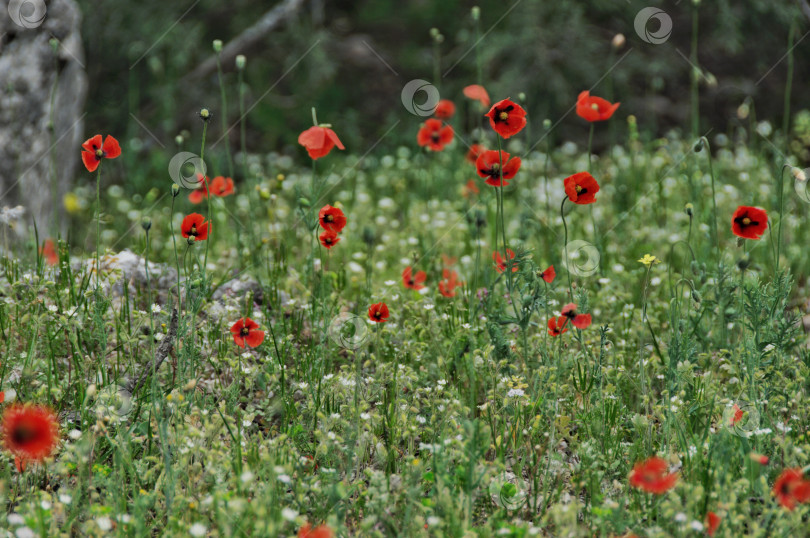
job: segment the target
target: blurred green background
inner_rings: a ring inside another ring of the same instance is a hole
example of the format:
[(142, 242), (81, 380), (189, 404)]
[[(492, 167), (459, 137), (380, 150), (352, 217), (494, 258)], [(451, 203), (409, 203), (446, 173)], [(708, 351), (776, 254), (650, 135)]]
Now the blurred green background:
[[(546, 0), (482, 1), (305, 0), (299, 12), (248, 50), (245, 76), (249, 106), (247, 148), (254, 152), (280, 151), (305, 155), (296, 144), (297, 135), (311, 124), (310, 107), (317, 106), (319, 122), (332, 123), (351, 151), (363, 153), (399, 119), (403, 123), (381, 141), (382, 148), (413, 142), (421, 118), (410, 115), (400, 103), (400, 90), (410, 79), (423, 78), (436, 84), (444, 97), (454, 100), (470, 118), (470, 103), (461, 96), (461, 88), (477, 81), (473, 5), (481, 8), (479, 51), (483, 83), (495, 100), (524, 93), (533, 131), (539, 139), (545, 117), (556, 123), (569, 112), (581, 90), (594, 87), (593, 93), (622, 102), (619, 117), (634, 114), (648, 139), (678, 127), (687, 136), (690, 128), (690, 61), (695, 12), (698, 22), (701, 132), (731, 132), (740, 121), (736, 110), (748, 98), (753, 114), (745, 120), (770, 120), (776, 130), (782, 126), (789, 34), (793, 25), (796, 58), (791, 111), (808, 108), (809, 42), (802, 40), (810, 27), (797, 2), (765, 0), (680, 1), (656, 4), (672, 18), (672, 35), (663, 45), (643, 42), (633, 28), (634, 17), (649, 2), (623, 1), (551, 2)], [(84, 16), (83, 28), (90, 85), (86, 119), (87, 131), (117, 133), (127, 139), (130, 159), (165, 169), (165, 147), (174, 152), (174, 136), (185, 129), (192, 132), (196, 145), (201, 127), (195, 112), (205, 105), (217, 114), (208, 132), (212, 141), (221, 138), (221, 104), (216, 72), (191, 80), (188, 74), (213, 55), (212, 40), (221, 39), (226, 45), (273, 7), (275, 2), (201, 0), (122, 2), (79, 0)], [(236, 71), (232, 62), (224, 63), (229, 125), (239, 119)], [(572, 114), (554, 129), (554, 143), (570, 139), (585, 144), (588, 132)], [(434, 45), (429, 32), (435, 26), (445, 37), (438, 49), (441, 76), (435, 81)], [(149, 165), (127, 171), (137, 186), (149, 185)], [(623, 140), (624, 120), (611, 127), (614, 142)], [(238, 127), (228, 137), (235, 152), (240, 144)], [(610, 46), (615, 34), (627, 37), (622, 48)], [(606, 129), (596, 139), (597, 148), (609, 142)]]

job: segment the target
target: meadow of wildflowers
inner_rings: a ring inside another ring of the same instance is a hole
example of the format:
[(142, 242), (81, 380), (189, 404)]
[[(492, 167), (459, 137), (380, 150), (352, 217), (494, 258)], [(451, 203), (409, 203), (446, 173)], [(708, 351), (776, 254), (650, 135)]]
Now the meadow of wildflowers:
[[(248, 152), (243, 69), (250, 58), (236, 56), (239, 87), (221, 82), (222, 41), (214, 44), (221, 104), (200, 106), (193, 127), (160, 155), (167, 174), (149, 193), (135, 193), (107, 179), (129, 166), (127, 141), (103, 125), (88, 125), (76, 187), (64, 201), (73, 221), (69, 234), (33, 225), (22, 238), (16, 231), (26, 208), (4, 208), (0, 281), (0, 496), (5, 506), (0, 525), (11, 536), (278, 536), (320, 538), (344, 536), (809, 536), (810, 530), (810, 355), (806, 331), (808, 256), (808, 174), (795, 130), (779, 131), (741, 106), (733, 128), (675, 129), (656, 138), (639, 131), (636, 111), (621, 104), (622, 95), (604, 98), (602, 80), (570, 96), (570, 109), (554, 116), (583, 132), (588, 144), (547, 143), (556, 123), (530, 116), (527, 95), (503, 80), (470, 79), (454, 94), (419, 78), (406, 83), (392, 106), (400, 107), (403, 144), (354, 147), (341, 135), (344, 118), (302, 109), (294, 151)], [(238, 137), (216, 140), (208, 131), (220, 123)], [(221, 114), (229, 99), (239, 103), (239, 116)], [(472, 38), (468, 62), (477, 62), (481, 45)], [(612, 142), (597, 149), (592, 141), (610, 130)], [(607, 51), (625, 46), (624, 35), (605, 43)], [(661, 32), (638, 36), (653, 47)], [(474, 7), (471, 16), (478, 31), (482, 12)]]

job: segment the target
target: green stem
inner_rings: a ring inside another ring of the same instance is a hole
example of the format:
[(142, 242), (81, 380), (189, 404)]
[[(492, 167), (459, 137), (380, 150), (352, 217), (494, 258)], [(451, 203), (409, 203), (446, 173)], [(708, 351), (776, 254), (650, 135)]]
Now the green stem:
[[(202, 269), (203, 274), (205, 274), (207, 269), (207, 263), (209, 246), (213, 238), (213, 215), (211, 211), (211, 194), (209, 189), (206, 195), (206, 200), (208, 215), (208, 235), (206, 243), (204, 262)], [(208, 123), (207, 119), (204, 123), (201, 144), (200, 160), (202, 161), (204, 170), (206, 169), (204, 161), (204, 154), (206, 136), (207, 132)], [(206, 180), (208, 175), (204, 175), (203, 180), (207, 190), (208, 187)]]
[(229, 175), (232, 179), (234, 175), (233, 163), (231, 155), (230, 146), (227, 135), (228, 130), (227, 121), (227, 104), (225, 88), (223, 81), (223, 75), (221, 67), (221, 55), (218, 51), (216, 54), (216, 60), (218, 76), (218, 80), (220, 89), (222, 106), (222, 130), (225, 143), (226, 156), (228, 164)]
[[(791, 21), (788, 40), (787, 63), (787, 74), (784, 98), (783, 125), (783, 134), (785, 142), (784, 151), (787, 152), (789, 148), (790, 109), (790, 105), (794, 67), (794, 57), (793, 52), (796, 27), (795, 19)], [(781, 221), (781, 213), (780, 215), (780, 223)]]
[(713, 230), (715, 246), (715, 252), (718, 265), (720, 264), (720, 257), (719, 236), (717, 220), (717, 205), (716, 200), (715, 177), (713, 171), (711, 148), (708, 139), (703, 135), (699, 140), (705, 145), (711, 181), (713, 209), (712, 213), (713, 219)]
[(568, 230), (564, 212), (564, 206), (569, 197), (565, 196), (562, 201), (560, 208), (560, 212), (564, 228), (564, 251), (565, 259), (564, 261), (566, 269), (568, 281), (570, 301), (573, 302), (573, 292), (571, 280), (571, 272), (569, 267), (570, 261), (568, 251)]
[(101, 164), (99, 162), (97, 174), (97, 213), (97, 237), (96, 262), (97, 284), (97, 290), (100, 290), (100, 274), (101, 270), (100, 261), (100, 248), (101, 243), (100, 234), (100, 192), (101, 170)]

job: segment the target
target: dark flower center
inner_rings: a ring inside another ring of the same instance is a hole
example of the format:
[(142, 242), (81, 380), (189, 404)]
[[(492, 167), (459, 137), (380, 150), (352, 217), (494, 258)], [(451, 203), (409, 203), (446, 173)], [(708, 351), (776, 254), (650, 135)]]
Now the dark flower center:
[(576, 185), (575, 189), (578, 194), (582, 194), (587, 193), (587, 189), (584, 188), (580, 185)]
[(332, 214), (328, 214), (324, 217), (324, 221), (327, 222), (333, 222), (334, 220), (334, 218)]
[(760, 223), (757, 221), (753, 221), (750, 217), (746, 216), (739, 217), (734, 221), (742, 227), (755, 226), (756, 226)]
[(102, 149), (96, 149), (95, 152), (95, 156), (98, 158), (102, 158), (104, 155), (104, 153)]
[(503, 111), (502, 110), (499, 114), (499, 119), (503, 121), (507, 121), (509, 116), (507, 112)]
[(24, 425), (18, 425), (14, 430), (12, 434), (12, 438), (15, 444), (23, 444), (27, 443), (31, 441), (36, 437), (36, 433), (33, 429), (28, 426)]
[(440, 134), (438, 131), (434, 131), (431, 135), (431, 137), (434, 142), (438, 142), (440, 138)]
[(249, 328), (245, 327), (242, 327), (240, 331), (240, 335), (244, 337), (244, 336), (248, 336), (250, 331)]
[(381, 318), (381, 312), (382, 311), (378, 310), (374, 313), (374, 317), (377, 318)]
[(189, 233), (192, 235), (196, 236), (198, 234), (196, 224), (193, 224)]

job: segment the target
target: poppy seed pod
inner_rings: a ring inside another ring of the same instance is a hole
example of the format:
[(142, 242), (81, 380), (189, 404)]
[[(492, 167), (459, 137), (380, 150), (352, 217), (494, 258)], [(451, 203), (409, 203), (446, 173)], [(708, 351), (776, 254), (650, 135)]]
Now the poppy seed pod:
[(207, 122), (211, 119), (213, 115), (211, 111), (207, 108), (204, 107), (198, 112), (198, 116), (205, 122)]
[(173, 182), (171, 190), (173, 198), (178, 196), (180, 191), (180, 187), (178, 184), (174, 183)]
[(471, 10), (471, 14), (472, 18), (476, 21), (480, 19), (480, 7), (478, 6), (473, 6)]
[(695, 153), (699, 153), (703, 150), (704, 144), (704, 142), (702, 138), (695, 143), (693, 149)]
[(178, 134), (175, 138), (175, 142), (178, 146), (182, 145), (184, 141), (184, 136), (183, 138), (182, 134)]
[(685, 213), (690, 217), (693, 217), (693, 213), (694, 207), (692, 203), (687, 203), (684, 208)]
[(50, 38), (49, 43), (54, 53), (57, 53), (59, 48), (59, 40), (55, 38)]
[(215, 39), (212, 44), (213, 46), (213, 50), (218, 53), (221, 52), (223, 46), (223, 42), (219, 39)]
[(237, 55), (235, 59), (235, 63), (236, 67), (238, 70), (242, 70), (245, 68), (246, 64), (246, 57), (243, 55)]

